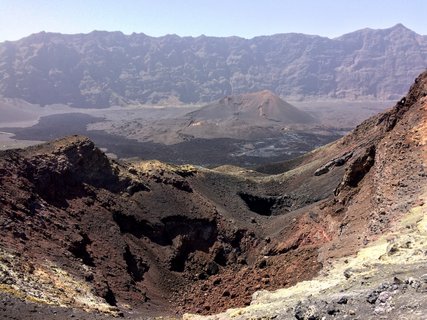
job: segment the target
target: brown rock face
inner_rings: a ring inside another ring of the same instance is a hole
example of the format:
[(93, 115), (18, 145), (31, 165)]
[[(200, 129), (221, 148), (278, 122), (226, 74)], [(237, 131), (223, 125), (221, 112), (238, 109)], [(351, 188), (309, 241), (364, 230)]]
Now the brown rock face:
[(419, 76), (407, 96), (392, 109), (361, 124), (349, 135), (332, 144), (283, 165), (287, 172), (269, 176), (252, 171), (225, 167), (213, 170), (184, 166), (172, 166), (158, 162), (122, 163), (110, 160), (85, 137), (74, 136), (22, 150), (11, 150), (0, 153), (0, 263), (1, 295), (7, 303), (0, 310), (0, 314), (10, 317), (16, 316), (19, 305), (21, 318), (31, 318), (33, 307), (45, 315), (58, 311), (55, 306), (63, 305), (64, 318), (76, 307), (81, 318), (95, 318), (93, 314), (84, 312), (122, 313), (127, 317), (180, 313), (185, 311), (210, 313), (250, 303), (252, 293), (260, 289), (276, 289), (313, 277), (329, 259), (351, 254), (386, 230), (416, 202), (426, 183), (427, 72)]

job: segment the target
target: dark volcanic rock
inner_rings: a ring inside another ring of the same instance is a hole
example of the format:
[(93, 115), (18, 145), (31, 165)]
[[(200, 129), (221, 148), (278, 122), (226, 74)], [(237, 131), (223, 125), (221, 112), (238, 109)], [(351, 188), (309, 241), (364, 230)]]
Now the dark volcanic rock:
[(307, 96), (351, 99), (365, 97), (383, 99), (396, 99), (406, 91), (413, 78), (425, 67), (427, 60), (427, 39), (400, 25), (382, 30), (364, 29), (332, 39), (300, 34), (282, 34), (245, 39), (236, 37), (216, 38), (201, 36), (196, 38), (171, 35), (155, 38), (142, 34), (125, 35), (120, 32), (93, 32), (89, 34), (65, 35), (41, 32), (15, 42), (0, 43), (0, 94), (8, 97), (24, 99), (32, 103), (45, 104), (61, 103), (84, 107), (102, 107), (132, 103), (182, 102), (187, 103), (213, 101), (227, 95), (268, 89), (282, 96), (298, 98)]
[(348, 152), (343, 155), (330, 161), (315, 171), (314, 174), (316, 176), (322, 175), (328, 172), (335, 166), (340, 166), (344, 165), (352, 156), (353, 154), (352, 152)]
[[(204, 296), (197, 293), (199, 289), (205, 291), (225, 276), (230, 277), (237, 266), (245, 265), (253, 276), (240, 275), (232, 279), (240, 283), (230, 291), (228, 302), (221, 305), (211, 305), (199, 312), (211, 312), (232, 305), (236, 296), (242, 305), (246, 303), (256, 287), (248, 288), (244, 278), (253, 281), (262, 275), (262, 287), (278, 287), (280, 282), (272, 283), (267, 276), (271, 265), (266, 262), (260, 267), (257, 262), (263, 248), (264, 231), (249, 220), (253, 213), (236, 193), (250, 187), (237, 178), (190, 166), (176, 167), (156, 162), (128, 164), (111, 160), (88, 139), (80, 136), (72, 136), (22, 150), (0, 151), (0, 229), (3, 235), (0, 240), (1, 265), (0, 278), (6, 287), (19, 284), (19, 296), (32, 302), (33, 292), (54, 304), (61, 300), (69, 307), (82, 307), (79, 301), (91, 301), (77, 298), (86, 289), (99, 300), (96, 307), (103, 303), (117, 315), (125, 304), (143, 313), (156, 314), (171, 313), (175, 310), (193, 310)], [(48, 281), (48, 289), (43, 289), (44, 282), (37, 275), (51, 273), (46, 261), (54, 266), (53, 270), (62, 269), (76, 281), (76, 291), (69, 292), (61, 287), (49, 288), (63, 278)], [(313, 275), (321, 264), (314, 264), (307, 258), (314, 250), (293, 260), (291, 264), (309, 263), (309, 268), (300, 268), (292, 274), (293, 281)], [(258, 200), (267, 191), (260, 185), (260, 191), (252, 190), (250, 194)], [(285, 202), (282, 197), (272, 197), (272, 204)], [(284, 260), (275, 264), (276, 269), (288, 261)], [(223, 292), (214, 292), (212, 296), (223, 297)], [(280, 216), (280, 206), (276, 206), (275, 213)], [(296, 200), (286, 198), (290, 206)]]

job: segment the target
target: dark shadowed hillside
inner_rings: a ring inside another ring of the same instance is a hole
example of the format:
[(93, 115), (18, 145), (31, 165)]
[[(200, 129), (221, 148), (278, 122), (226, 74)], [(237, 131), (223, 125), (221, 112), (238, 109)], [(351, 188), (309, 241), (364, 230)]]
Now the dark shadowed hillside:
[(39, 33), (15, 42), (0, 43), (0, 94), (6, 97), (21, 98), (32, 103), (43, 104), (61, 103), (84, 107), (102, 107), (135, 103), (181, 103), (210, 102), (227, 95), (258, 91), (266, 89), (286, 98), (317, 97), (355, 99), (365, 98), (376, 99), (396, 99), (405, 93), (413, 78), (427, 66), (427, 39), (400, 25), (382, 30), (363, 29), (334, 39), (301, 34), (281, 34), (245, 39), (236, 37), (218, 38), (202, 36), (195, 38), (172, 35), (156, 38), (141, 34), (124, 35), (120, 32), (93, 32), (89, 34), (66, 35), (49, 33)]

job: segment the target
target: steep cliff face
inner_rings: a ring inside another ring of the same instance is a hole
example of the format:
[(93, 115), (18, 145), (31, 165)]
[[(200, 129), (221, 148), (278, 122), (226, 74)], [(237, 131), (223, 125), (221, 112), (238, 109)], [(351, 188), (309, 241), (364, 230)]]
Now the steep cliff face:
[[(366, 307), (356, 294), (366, 293), (385, 276), (391, 279), (402, 270), (421, 279), (418, 271), (426, 262), (425, 250), (426, 232), (425, 212), (427, 168), (427, 72), (417, 78), (406, 97), (398, 102), (395, 107), (364, 122), (350, 134), (334, 143), (316, 150), (286, 165), (286, 171), (273, 175), (227, 166), (211, 170), (189, 166), (173, 166), (154, 161), (131, 163), (121, 163), (110, 160), (86, 138), (74, 136), (22, 150), (0, 152), (0, 254), (0, 292), (3, 304), (0, 313), (8, 317), (34, 318), (32, 309), (48, 317), (59, 310), (66, 317), (77, 309), (81, 318), (92, 319), (94, 311), (137, 318), (141, 316), (189, 312), (207, 314), (250, 304), (252, 293), (262, 289), (272, 290), (291, 286), (320, 274), (316, 281), (311, 283), (315, 300), (327, 290), (333, 296), (343, 287), (361, 286), (354, 295), (360, 314)], [(303, 319), (314, 309), (330, 314), (323, 302), (304, 303), (309, 286), (299, 284), (296, 296), (288, 292), (283, 295), (290, 304), (283, 306), (277, 303), (281, 296), (259, 293), (254, 295), (254, 303), (267, 304), (266, 308), (251, 307), (238, 313), (242, 318), (286, 316), (289, 308)], [(368, 306), (378, 302), (378, 312), (401, 317), (386, 305), (394, 287), (388, 284), (374, 290)], [(426, 286), (421, 284), (412, 291), (415, 297), (422, 296)], [(396, 289), (408, 295), (399, 279)], [(422, 310), (412, 304), (407, 310)], [(353, 308), (342, 310), (352, 316)], [(420, 299), (415, 302), (424, 307)]]
[(424, 69), (427, 61), (427, 37), (416, 34), (400, 24), (389, 29), (381, 30), (360, 30), (334, 39), (298, 34), (282, 34), (245, 39), (234, 37), (224, 38), (200, 37), (194, 38), (171, 35), (155, 38), (140, 34), (124, 35), (119, 32), (93, 32), (89, 34), (69, 35), (39, 33), (15, 42), (0, 43), (0, 94), (6, 97), (20, 98), (32, 103), (43, 104), (63, 103), (83, 107), (102, 107), (135, 103), (178, 103), (211, 102), (227, 95), (267, 90), (287, 98), (323, 97), (352, 99), (356, 98), (385, 99), (397, 99), (406, 92), (413, 78)]

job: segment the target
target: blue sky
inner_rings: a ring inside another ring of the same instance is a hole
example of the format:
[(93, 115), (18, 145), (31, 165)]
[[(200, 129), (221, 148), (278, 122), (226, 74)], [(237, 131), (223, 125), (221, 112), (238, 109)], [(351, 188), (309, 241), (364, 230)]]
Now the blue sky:
[(197, 36), (203, 34), (210, 36), (228, 36), (235, 35), (248, 38), (260, 35), (295, 32), (334, 37), (366, 27), (375, 28), (387, 28), (400, 23), (420, 34), (427, 35), (427, 24), (424, 17), (427, 12), (427, 0), (258, 0), (95, 0), (0, 0), (0, 41), (15, 40), (36, 32), (42, 31), (68, 33), (85, 33), (95, 30), (121, 31), (127, 34), (134, 32), (157, 36), (168, 34), (177, 34), (181, 36)]

